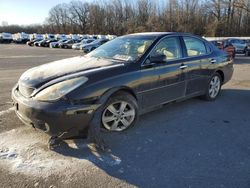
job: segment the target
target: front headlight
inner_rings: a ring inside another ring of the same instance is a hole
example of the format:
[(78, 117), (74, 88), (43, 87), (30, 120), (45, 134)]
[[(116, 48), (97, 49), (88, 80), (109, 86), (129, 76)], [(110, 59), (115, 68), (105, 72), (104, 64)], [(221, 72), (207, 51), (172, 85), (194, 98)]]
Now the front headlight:
[(59, 99), (75, 89), (86, 82), (87, 82), (88, 78), (86, 77), (79, 77), (77, 78), (76, 78), (60, 82), (46, 88), (39, 92), (34, 98), (35, 100), (44, 101), (54, 101)]

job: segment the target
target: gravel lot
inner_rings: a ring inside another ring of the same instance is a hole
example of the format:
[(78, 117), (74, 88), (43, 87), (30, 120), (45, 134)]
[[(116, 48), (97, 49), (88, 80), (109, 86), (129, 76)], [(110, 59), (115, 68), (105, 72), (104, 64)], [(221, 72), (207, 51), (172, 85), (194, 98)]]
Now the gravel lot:
[(128, 187), (185, 187), (189, 188), (222, 187), (228, 188), (243, 187), (250, 188), (250, 118), (249, 114), (250, 100), (250, 58), (238, 55), (235, 62), (235, 72), (232, 80), (224, 86), (220, 97), (214, 102), (206, 102), (199, 99), (192, 99), (179, 103), (171, 104), (159, 110), (142, 116), (137, 126), (123, 133), (105, 133), (104, 137), (111, 149), (106, 152), (100, 152), (80, 139), (68, 141), (55, 151), (48, 151), (47, 146), (48, 136), (23, 125), (16, 116), (11, 105), (10, 91), (12, 87), (17, 81), (20, 75), (27, 69), (47, 62), (83, 54), (79, 51), (30, 47), (22, 45), (0, 45), (0, 177), (1, 187)]

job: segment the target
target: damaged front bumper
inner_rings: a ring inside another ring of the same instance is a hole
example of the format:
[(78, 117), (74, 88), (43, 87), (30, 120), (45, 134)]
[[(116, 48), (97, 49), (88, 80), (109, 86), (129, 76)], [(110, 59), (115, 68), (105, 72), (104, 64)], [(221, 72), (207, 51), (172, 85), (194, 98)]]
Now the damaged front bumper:
[(62, 135), (66, 138), (68, 137), (77, 136), (81, 133), (87, 131), (90, 122), (96, 109), (100, 106), (99, 104), (81, 105), (73, 105), (66, 101), (61, 100), (54, 102), (45, 102), (37, 101), (32, 98), (27, 98), (21, 95), (15, 86), (12, 91), (12, 96), (13, 104), (15, 107), (15, 111), (20, 120), (25, 124), (31, 126), (44, 132), (52, 136), (57, 136)]

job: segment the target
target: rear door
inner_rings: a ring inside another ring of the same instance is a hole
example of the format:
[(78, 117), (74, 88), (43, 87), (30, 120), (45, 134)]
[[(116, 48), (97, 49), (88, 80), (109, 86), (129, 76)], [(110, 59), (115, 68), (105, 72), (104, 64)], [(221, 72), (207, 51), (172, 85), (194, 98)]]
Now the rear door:
[(206, 87), (206, 82), (207, 78), (205, 76), (204, 71), (207, 71), (207, 69), (202, 69), (205, 68), (201, 65), (207, 65), (213, 59), (210, 59), (208, 55), (208, 51), (206, 45), (204, 41), (196, 37), (188, 36), (182, 36), (183, 40), (185, 52), (185, 56), (186, 56), (184, 64), (186, 65), (185, 73), (186, 77), (187, 84), (186, 91), (186, 96), (188, 96), (198, 94), (204, 91)]

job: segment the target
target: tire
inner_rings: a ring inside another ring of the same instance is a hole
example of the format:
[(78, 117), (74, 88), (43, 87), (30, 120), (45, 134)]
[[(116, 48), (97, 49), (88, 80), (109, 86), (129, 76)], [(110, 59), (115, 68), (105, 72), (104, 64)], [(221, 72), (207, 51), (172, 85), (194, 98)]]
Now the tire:
[(96, 111), (92, 121), (109, 131), (120, 132), (132, 127), (135, 125), (138, 119), (138, 105), (136, 100), (133, 96), (126, 92), (117, 92), (112, 96), (108, 99), (106, 103)]
[(202, 96), (203, 99), (209, 101), (213, 101), (219, 96), (221, 89), (222, 83), (222, 79), (219, 73), (215, 73), (209, 80), (207, 86), (206, 92), (205, 95)]
[(89, 52), (90, 52), (96, 49), (94, 46), (93, 48), (91, 48)]
[(250, 56), (250, 51), (247, 50), (245, 54), (246, 56)]
[(232, 56), (233, 58), (234, 59), (235, 59), (236, 53), (234, 51)]

